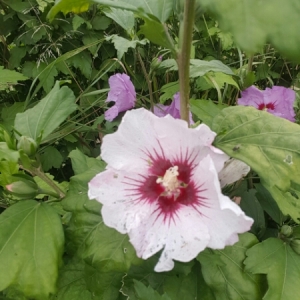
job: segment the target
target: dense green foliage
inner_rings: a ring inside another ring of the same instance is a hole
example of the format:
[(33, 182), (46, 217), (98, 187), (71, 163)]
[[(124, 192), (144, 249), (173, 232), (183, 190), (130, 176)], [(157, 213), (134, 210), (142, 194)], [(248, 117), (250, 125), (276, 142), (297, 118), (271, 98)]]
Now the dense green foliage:
[[(296, 0), (266, 4), (256, 0), (246, 1), (196, 0), (197, 5), (190, 64), (191, 109), (195, 122), (208, 124), (218, 135), (214, 144), (229, 155), (244, 161), (253, 168), (247, 178), (224, 188), (223, 193), (231, 197), (242, 197), (241, 208), (255, 220), (250, 232), (241, 235), (239, 243), (221, 250), (206, 250), (190, 263), (176, 263), (175, 268), (167, 273), (157, 273), (153, 271), (157, 256), (144, 261), (138, 258), (127, 237), (104, 225), (100, 212), (101, 204), (87, 198), (88, 183), (95, 175), (105, 169), (105, 163), (98, 158), (103, 136), (116, 130), (122, 118), (122, 113), (112, 122), (105, 121), (104, 114), (107, 108), (108, 77), (118, 72), (130, 75), (137, 92), (137, 107), (153, 108), (155, 103), (167, 103), (179, 89), (177, 58), (180, 36), (179, 31), (183, 13), (183, 0), (146, 0), (114, 1), (62, 0), (55, 4), (53, 0), (0, 0), (0, 94), (1, 116), (0, 141), (0, 299), (15, 300), (38, 299), (84, 300), (145, 299), (191, 299), (212, 300), (265, 299), (298, 300), (298, 285), (300, 270), (299, 230), (300, 214), (300, 153), (298, 95), (295, 104), (296, 124), (255, 109), (235, 106), (240, 91), (254, 84), (262, 88), (278, 85), (292, 88), (297, 92), (300, 85), (300, 76), (298, 71), (299, 19), (300, 7)], [(287, 224), (292, 231), (288, 234), (280, 229)], [(13, 191), (8, 190), (7, 185), (16, 187)]]

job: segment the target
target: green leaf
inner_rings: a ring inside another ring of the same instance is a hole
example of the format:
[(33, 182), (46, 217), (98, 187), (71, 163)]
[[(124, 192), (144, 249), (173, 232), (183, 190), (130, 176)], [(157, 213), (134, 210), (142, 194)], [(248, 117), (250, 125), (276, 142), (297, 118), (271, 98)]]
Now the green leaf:
[(191, 66), (190, 67), (190, 77), (193, 78), (202, 76), (211, 71), (214, 72), (221, 72), (225, 74), (232, 75), (234, 75), (233, 71), (227, 66), (220, 61), (216, 60), (207, 61), (203, 60), (195, 59), (191, 59), (190, 62)]
[(15, 161), (16, 162), (12, 161), (2, 160), (0, 162), (0, 185), (3, 186), (7, 185), (7, 184), (11, 183), (11, 176), (14, 174), (18, 173), (19, 169), (19, 164)]
[(70, 154), (74, 171), (79, 174), (71, 178), (68, 192), (62, 203), (64, 210), (72, 212), (72, 217), (68, 225), (66, 232), (67, 244), (66, 242), (67, 252), (73, 254), (78, 253), (78, 255), (82, 256), (82, 252), (85, 247), (85, 241), (88, 235), (87, 233), (93, 230), (94, 226), (99, 222), (101, 205), (95, 200), (90, 201), (87, 195), (88, 189), (88, 182), (99, 172), (103, 171), (104, 167), (102, 162), (93, 158), (88, 158), (82, 154), (79, 150), (73, 150)]
[(246, 73), (243, 79), (243, 88), (245, 89), (249, 87), (254, 84), (255, 80), (256, 82), (256, 77), (254, 72), (252, 71), (250, 71)]
[(12, 105), (7, 107), (3, 107), (1, 111), (1, 117), (2, 121), (1, 123), (9, 130), (11, 130), (14, 124), (15, 118), (17, 113), (22, 112), (24, 109), (24, 102), (16, 102)]
[(244, 270), (243, 262), (246, 256), (245, 252), (259, 242), (258, 241), (255, 236), (249, 233), (246, 233), (239, 236), (240, 240), (232, 246), (228, 246), (223, 250), (207, 250), (199, 254), (197, 258), (200, 262), (202, 266), (202, 271), (204, 279), (218, 300), (245, 300), (262, 299), (263, 294), (262, 287), (262, 275), (253, 275)]
[[(231, 69), (220, 61), (216, 60), (207, 61), (198, 59), (191, 59), (190, 62), (190, 77), (192, 78), (199, 77), (203, 76), (209, 72), (217, 72), (226, 74), (231, 76), (235, 75)], [(178, 69), (177, 63), (176, 63), (175, 59), (166, 59), (161, 62), (158, 68), (159, 70), (162, 69), (162, 70), (166, 69), (170, 71), (177, 71)], [(226, 76), (222, 79), (225, 83), (225, 81), (229, 81), (230, 84), (237, 85), (232, 82), (235, 82), (232, 78), (230, 79)], [(151, 39), (147, 36), (147, 38)], [(148, 30), (151, 30), (151, 26), (150, 29)], [(154, 31), (153, 34), (155, 34)], [(220, 77), (221, 79), (221, 74)]]
[(174, 52), (174, 47), (173, 42), (167, 31), (165, 26), (155, 18), (152, 18), (154, 17), (148, 15), (143, 18), (145, 22), (144, 25), (141, 25), (138, 34), (143, 34), (148, 39), (152, 42), (156, 44), (164, 47)]
[(38, 7), (40, 11), (44, 12), (48, 5), (51, 4), (51, 6), (54, 2), (54, 0), (36, 0), (36, 1), (38, 5)]
[(161, 95), (160, 98), (160, 103), (164, 103), (167, 100), (171, 99), (175, 93), (177, 93), (179, 90), (179, 83), (178, 81), (176, 82), (170, 82), (162, 86), (160, 90)]
[(146, 39), (140, 40), (129, 40), (117, 35), (113, 35), (106, 38), (107, 41), (112, 41), (117, 52), (118, 59), (121, 60), (125, 52), (126, 54), (129, 48), (131, 48), (135, 49), (138, 44), (140, 45), (144, 45), (148, 42), (147, 41)]
[(22, 12), (32, 8), (31, 4), (29, 2), (25, 2), (18, 0), (11, 0), (7, 1), (4, 1), (6, 5), (10, 6), (12, 9), (18, 12)]
[[(111, 7), (135, 12), (139, 14), (146, 14), (155, 16), (155, 18), (162, 22), (165, 22), (171, 14), (173, 7), (173, 0), (151, 0), (153, 1), (145, 0), (129, 0), (125, 1), (101, 0), (95, 0), (94, 2)], [(61, 11), (65, 14), (70, 12), (79, 13), (87, 10), (91, 1), (87, 0), (61, 0), (51, 9), (47, 17), (52, 21), (57, 13)]]
[(135, 23), (135, 18), (133, 12), (127, 10), (119, 9), (117, 9), (112, 7), (109, 9), (104, 10), (105, 15), (113, 20), (118, 24), (125, 30), (130, 34), (132, 31), (134, 27)]
[(57, 13), (61, 12), (65, 14), (65, 15), (70, 12), (77, 14), (84, 12), (88, 10), (91, 3), (91, 1), (87, 0), (61, 0), (54, 5), (49, 12), (47, 16), (52, 22)]
[(27, 80), (28, 78), (21, 74), (15, 71), (4, 69), (4, 67), (2, 66), (0, 66), (0, 91), (3, 90), (5, 90), (7, 88), (11, 85), (17, 84), (19, 80), (20, 81)]
[(252, 224), (251, 231), (254, 234), (259, 238), (262, 238), (266, 228), (264, 213), (264, 212), (260, 204), (255, 196), (257, 190), (253, 189), (248, 190), (250, 191), (245, 191), (241, 196), (241, 201), (240, 205), (241, 209), (245, 212), (246, 215), (254, 219), (254, 223)]
[(23, 67), (23, 71), (22, 71), (24, 75), (33, 78), (38, 78), (42, 86), (46, 93), (50, 92), (50, 91), (54, 84), (55, 80), (55, 76), (59, 75), (58, 74), (58, 73), (55, 66), (53, 65), (48, 65), (45, 63), (40, 63), (38, 67), (36, 63), (37, 62), (30, 61), (26, 61)]
[(122, 285), (122, 278), (127, 274), (118, 272), (103, 272), (99, 271), (96, 267), (85, 264), (85, 276), (88, 289), (92, 291), (92, 295), (97, 296), (99, 300), (111, 300), (118, 299), (120, 293), (119, 292)]
[(75, 212), (79, 214), (89, 212), (99, 216), (100, 212), (101, 204), (94, 200), (90, 201), (87, 195), (88, 189), (88, 182), (98, 173), (103, 171), (105, 167), (105, 163), (100, 160), (93, 158), (89, 158), (84, 155), (78, 150), (74, 150), (70, 153), (70, 157), (72, 161), (72, 165), (76, 174), (76, 176), (71, 177), (69, 189), (67, 194), (62, 203), (65, 210), (75, 213)]
[(208, 286), (203, 281), (200, 269), (200, 265), (193, 260), (187, 263), (175, 262), (175, 267), (169, 272), (158, 273), (154, 271), (154, 266), (156, 265), (159, 258), (159, 253), (155, 255), (137, 265), (132, 265), (126, 276), (123, 279), (123, 284), (121, 290), (120, 290), (122, 294), (127, 296), (132, 300), (141, 300), (136, 294), (134, 286), (134, 280), (137, 280), (143, 283), (147, 286), (151, 286), (153, 290), (157, 291), (161, 295), (165, 293), (173, 300), (191, 300), (198, 299), (197, 296), (201, 294), (201, 300), (215, 300), (214, 296), (210, 297), (209, 296)]
[(300, 36), (297, 29), (300, 27), (300, 21), (299, 17), (300, 11), (300, 6), (298, 0), (290, 0), (285, 2), (283, 6), (281, 0), (275, 0), (269, 3), (258, 0), (243, 1), (237, 0), (222, 1), (224, 0), (201, 0), (201, 7), (214, 15), (219, 23), (221, 29), (226, 31), (231, 32), (237, 44), (244, 50), (249, 53), (253, 53), (259, 51), (267, 42), (271, 42), (275, 47), (285, 55), (297, 61), (300, 61), (299, 52)]
[(83, 260), (77, 259), (73, 259), (66, 265), (65, 265), (61, 271), (58, 281), (58, 293), (53, 298), (53, 300), (90, 300), (94, 299), (103, 300), (113, 300), (118, 298), (120, 288), (122, 284), (122, 278), (125, 274), (113, 272), (107, 272), (103, 273), (88, 265)]
[(24, 296), (24, 294), (20, 291), (16, 289), (13, 287), (9, 287), (2, 293), (6, 296), (2, 296), (2, 294), (0, 291), (0, 299), (3, 300), (28, 300), (28, 298)]
[(223, 109), (227, 107), (227, 105), (216, 104), (214, 103), (210, 100), (199, 100), (191, 99), (190, 101), (191, 109), (192, 113), (196, 115), (200, 120), (206, 124), (206, 125), (211, 126), (213, 121), (214, 117), (218, 115), (222, 110)]
[(134, 280), (134, 285), (135, 291), (139, 300), (171, 300), (171, 299), (167, 294), (161, 295), (150, 286), (146, 287), (143, 283), (136, 280)]
[(262, 207), (267, 213), (275, 222), (281, 226), (283, 224), (284, 218), (284, 217), (277, 204), (274, 199), (265, 187), (261, 184), (255, 184), (255, 189), (256, 187), (257, 192), (256, 196), (260, 203)]
[(157, 69), (158, 70), (164, 73), (165, 73), (166, 69), (168, 71), (176, 71), (178, 70), (178, 66), (176, 60), (174, 59), (164, 59), (159, 65)]
[(245, 162), (260, 176), (261, 182), (269, 191), (276, 201), (283, 214), (290, 215), (296, 222), (300, 215), (300, 202), (290, 194), (292, 180), (299, 185), (300, 181), (300, 154), (298, 149), (300, 149), (300, 126), (282, 118), (276, 117), (269, 113), (257, 110), (251, 107), (238, 106), (224, 109), (219, 115), (214, 118), (212, 125), (212, 130), (219, 133), (215, 141), (215, 146), (219, 148), (229, 155)]
[(79, 16), (77, 15), (75, 15), (72, 20), (73, 31), (74, 30), (76, 31), (81, 25), (85, 23), (85, 20)]
[(92, 60), (91, 55), (86, 51), (84, 51), (80, 53), (76, 55), (75, 55), (68, 59), (68, 63), (69, 63), (76, 68), (78, 68), (87, 79), (89, 79), (92, 72)]
[(202, 275), (199, 262), (197, 262), (194, 266), (192, 270), (189, 274), (172, 274), (174, 276), (170, 276), (171, 274), (168, 274), (163, 285), (163, 289), (169, 296), (173, 300), (192, 300), (196, 299), (207, 300), (216, 300), (209, 286), (205, 282)]
[(43, 167), (43, 170), (47, 172), (49, 170), (52, 168), (60, 168), (61, 165), (63, 161), (63, 158), (61, 154), (56, 148), (52, 146), (48, 146), (40, 155), (41, 162)]
[[(108, 18), (104, 16), (102, 16), (96, 15), (92, 20), (91, 22), (93, 29), (98, 30), (106, 30), (111, 23), (111, 20)], [(105, 9), (103, 12), (106, 14), (106, 13)], [(125, 15), (127, 11), (124, 11), (124, 13)]]
[(126, 3), (131, 4), (131, 5), (136, 7), (137, 11), (143, 11), (147, 14), (155, 16), (159, 21), (163, 22), (167, 21), (167, 20), (171, 14), (173, 9), (173, 0), (150, 0), (152, 1), (146, 0), (127, 0)]
[(299, 300), (298, 288), (300, 277), (300, 256), (296, 254), (288, 244), (279, 239), (270, 238), (256, 245), (247, 251), (247, 259), (244, 261), (246, 270), (254, 274), (267, 274), (267, 279), (269, 288), (263, 299), (266, 300)]
[[(42, 85), (41, 81), (36, 87), (35, 85), (36, 81), (42, 76), (44, 77), (42, 78), (47, 78), (47, 74), (51, 74), (52, 70), (52, 69), (57, 67), (59, 70), (65, 74), (68, 74), (69, 72), (68, 68), (64, 65), (62, 63), (76, 55), (87, 49), (92, 46), (99, 44), (102, 40), (99, 40), (95, 42), (86, 46), (80, 47), (66, 53), (65, 53), (57, 58), (46, 67), (43, 70), (40, 74), (37, 74), (38, 77), (35, 77), (33, 81), (25, 102), (26, 103), (25, 108), (29, 103), (32, 99), (38, 92)], [(34, 68), (34, 65), (32, 65), (31, 68), (28, 68), (31, 75), (29, 76), (32, 76), (32, 70), (30, 70)], [(91, 60), (90, 56), (87, 58)], [(61, 66), (63, 65), (64, 67)]]
[(62, 201), (63, 206), (65, 210), (73, 212), (80, 212), (78, 213), (89, 211), (87, 212), (92, 212), (96, 214), (100, 212), (101, 205), (95, 200), (91, 201), (87, 196), (88, 187), (88, 183), (101, 169), (100, 167), (97, 173), (97, 166), (96, 166), (90, 170), (78, 175), (71, 177), (70, 184), (68, 192), (66, 196)]
[(32, 298), (44, 299), (56, 291), (56, 282), (58, 275), (58, 268), (61, 262), (61, 257), (63, 252), (64, 238), (63, 230), (59, 216), (56, 213), (49, 205), (36, 202), (32, 200), (28, 200), (19, 202), (5, 210), (0, 216), (0, 268), (6, 272), (0, 272), (0, 291), (10, 286), (17, 286), (27, 297)]
[[(98, 221), (94, 223), (92, 229), (85, 240), (85, 248), (83, 253), (83, 257), (87, 263), (92, 265), (103, 272), (116, 271), (120, 272), (127, 271), (130, 267), (132, 263), (138, 263), (141, 261), (137, 257), (134, 248), (130, 243), (127, 235), (121, 234), (115, 230), (106, 226), (101, 219), (99, 211), (99, 217)], [(81, 220), (81, 226), (83, 227), (88, 223), (90, 228), (89, 216), (86, 215), (87, 219), (85, 220)]]
[(48, 135), (54, 131), (70, 114), (76, 110), (77, 106), (75, 103), (75, 97), (73, 93), (69, 88), (65, 86), (60, 88), (59, 83), (57, 81), (54, 87), (46, 97), (41, 100), (37, 105), (30, 109), (29, 109), (22, 113), (17, 113), (15, 121), (15, 129), (23, 135), (33, 138), (36, 141), (42, 133), (42, 141), (46, 139)]
[(84, 270), (85, 268), (85, 263), (81, 260), (76, 260), (74, 259), (64, 266), (60, 272), (58, 280), (58, 290), (57, 294), (50, 299), (61, 300), (89, 300), (96, 299), (92, 295), (91, 291), (87, 290), (87, 283)]
[(22, 46), (24, 47), (15, 47), (10, 50), (9, 67), (12, 69), (16, 68), (20, 66), (20, 61), (21, 63), (22, 58), (24, 58), (27, 52), (27, 51), (26, 47)]
[(97, 55), (97, 52), (99, 48), (97, 45), (90, 46), (89, 45), (93, 44), (97, 41), (102, 40), (104, 40), (104, 36), (102, 32), (101, 33), (90, 31), (92, 30), (88, 30), (84, 32), (84, 36), (82, 37), (82, 41), (84, 45), (89, 46), (89, 48), (88, 49), (91, 53), (93, 55)]
[[(55, 76), (59, 75), (58, 74), (58, 73), (55, 66), (53, 65), (51, 68), (47, 69), (46, 69), (48, 65), (44, 63), (40, 63), (39, 67), (37, 68), (35, 65), (34, 70), (34, 76), (32, 77), (38, 77), (42, 85), (45, 92), (48, 93), (50, 92), (54, 85), (55, 81)], [(42, 71), (46, 70), (45, 71), (45, 72)]]
[(35, 77), (36, 76), (38, 72), (37, 71), (37, 67), (35, 62), (31, 61), (26, 61), (23, 66), (23, 68), (22, 73), (29, 78)]
[(214, 87), (212, 80), (217, 84), (220, 89), (224, 87), (225, 83), (235, 86), (238, 90), (239, 88), (239, 87), (237, 83), (232, 77), (232, 75), (230, 75), (220, 72), (213, 72), (215, 73), (210, 72), (205, 75), (206, 80)]
[[(93, 212), (89, 210), (85, 210), (84, 208), (80, 211), (73, 211), (67, 210), (72, 214), (67, 224), (66, 231), (65, 230), (66, 238), (66, 253), (70, 256), (75, 256), (83, 259), (83, 252), (85, 248), (85, 241), (89, 234), (93, 229), (95, 225), (99, 222), (99, 218), (101, 206), (99, 204), (97, 211)], [(63, 206), (63, 210), (67, 207)], [(88, 199), (85, 200), (88, 201)]]
[(6, 142), (0, 142), (0, 161), (3, 160), (5, 160), (13, 162), (17, 162), (20, 156), (18, 151), (12, 150), (8, 147)]
[(234, 45), (233, 38), (231, 33), (219, 31), (217, 34), (217, 35), (220, 40), (222, 45), (222, 49), (225, 50), (229, 50), (234, 47)]
[(95, 174), (99, 173), (105, 169), (106, 163), (102, 160), (86, 156), (79, 150), (77, 149), (70, 152), (69, 156), (71, 159), (72, 163), (72, 167), (75, 174), (76, 175), (83, 173), (88, 170), (94, 169), (95, 171), (94, 175)]

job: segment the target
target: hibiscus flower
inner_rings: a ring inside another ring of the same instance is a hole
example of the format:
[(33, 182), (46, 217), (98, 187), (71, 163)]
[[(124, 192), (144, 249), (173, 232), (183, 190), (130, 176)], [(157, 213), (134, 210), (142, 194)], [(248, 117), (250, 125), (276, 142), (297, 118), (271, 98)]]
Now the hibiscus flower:
[[(167, 115), (168, 114), (172, 116), (173, 118), (180, 119), (180, 96), (179, 92), (173, 96), (173, 100), (171, 104), (170, 105), (166, 105), (158, 104), (155, 106), (154, 107), (154, 114), (159, 117), (163, 117)], [(192, 114), (190, 112), (190, 124), (194, 124), (194, 122), (192, 118)]]
[(119, 74), (119, 73), (110, 77), (109, 80), (110, 92), (109, 90), (108, 96), (105, 102), (111, 102), (111, 101), (115, 102), (115, 105), (108, 109), (105, 113), (105, 120), (111, 121), (117, 117), (119, 113), (125, 111), (134, 107), (136, 100), (136, 94), (135, 89), (131, 81), (129, 76), (125, 74)]
[(161, 119), (145, 109), (137, 109), (126, 113), (117, 131), (104, 137), (100, 155), (107, 164), (107, 169), (93, 178), (89, 184), (88, 197), (102, 203), (102, 215), (104, 223), (124, 234), (128, 234), (138, 256), (145, 260), (161, 250), (163, 250), (154, 271), (158, 272), (171, 270), (174, 266), (174, 260), (188, 262), (194, 258), (207, 247), (215, 249), (221, 249), (238, 241), (238, 234), (249, 230), (254, 220), (245, 215), (238, 205), (222, 194), (218, 177), (218, 173), (223, 167), (228, 156), (218, 149), (211, 146), (216, 134), (210, 130), (208, 126), (202, 124), (193, 129), (189, 128), (184, 120), (175, 119), (169, 115)]
[(259, 110), (265, 110), (270, 113), (276, 116), (284, 118), (293, 122), (295, 122), (295, 113), (293, 107), (294, 102), (296, 98), (295, 92), (291, 89), (280, 86), (274, 86), (263, 91), (258, 89), (254, 86), (252, 86), (241, 92), (242, 97), (238, 101), (238, 105), (251, 106), (255, 107)]

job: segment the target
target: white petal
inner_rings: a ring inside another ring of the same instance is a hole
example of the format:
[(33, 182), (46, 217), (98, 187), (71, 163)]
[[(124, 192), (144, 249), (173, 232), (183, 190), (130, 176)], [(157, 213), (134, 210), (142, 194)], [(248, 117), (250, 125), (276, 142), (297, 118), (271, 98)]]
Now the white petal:
[(117, 230), (122, 233), (129, 233), (133, 230), (136, 230), (141, 227), (141, 225), (144, 221), (144, 219), (147, 219), (151, 210), (151, 205), (148, 203), (132, 203), (124, 201), (123, 203), (119, 203), (116, 205), (103, 205), (101, 212), (104, 223), (108, 226)]
[(114, 228), (122, 233), (128, 233), (131, 229), (139, 226), (142, 221), (149, 213), (149, 203), (137, 201), (138, 196), (134, 195), (132, 191), (128, 192), (128, 189), (132, 188), (131, 186), (125, 183), (128, 176), (135, 181), (140, 179), (139, 175), (135, 175), (135, 174), (109, 169), (97, 175), (90, 181), (89, 186), (88, 195), (90, 199), (94, 199), (103, 204), (102, 211), (102, 216), (105, 224), (110, 227)]
[(209, 239), (209, 235), (206, 226), (201, 223), (201, 218), (199, 218), (199, 213), (192, 208), (183, 205), (178, 211), (177, 217), (175, 216), (173, 220), (164, 220), (163, 216), (158, 214), (158, 212), (154, 209), (148, 219), (145, 219), (143, 223), (137, 229), (132, 229), (129, 233), (131, 243), (132, 243), (137, 251), (137, 254), (144, 259), (148, 258), (164, 248), (158, 263), (155, 268), (156, 272), (168, 271), (172, 269), (174, 265), (173, 259), (184, 262), (188, 262), (194, 258), (207, 246)]
[(249, 173), (250, 169), (250, 167), (245, 163), (239, 160), (232, 158), (229, 159), (229, 160), (225, 162), (224, 168), (218, 174), (221, 187), (224, 187), (225, 185), (233, 183), (244, 177)]
[[(105, 135), (101, 153), (102, 158), (114, 169), (139, 170), (143, 173), (149, 166), (149, 153), (155, 158), (157, 155), (171, 160), (187, 156), (194, 160), (195, 165), (204, 157), (209, 153), (213, 158), (217, 170), (221, 170), (228, 156), (220, 150), (215, 148), (211, 144), (216, 134), (209, 129), (206, 125), (202, 124), (195, 129), (188, 128), (187, 123), (182, 120), (174, 118), (168, 115), (161, 119), (145, 109), (137, 109), (128, 112), (125, 114), (117, 132), (109, 135)], [(122, 150), (122, 155), (119, 154)]]
[(214, 164), (217, 171), (218, 173), (224, 166), (224, 162), (229, 159), (229, 156), (226, 154), (221, 150), (213, 146), (212, 145), (213, 142), (216, 135), (216, 133), (212, 131), (211, 130), (207, 125), (203, 124), (202, 124), (195, 128), (195, 130), (199, 131), (201, 140), (204, 145), (207, 146), (206, 151), (202, 153), (202, 158), (206, 157), (209, 154), (212, 159)]
[(195, 258), (198, 254), (206, 248), (209, 242), (210, 236), (207, 228), (205, 224), (201, 222), (201, 217), (197, 211), (190, 207), (183, 207), (180, 211), (179, 221), (175, 223), (177, 224), (172, 223), (168, 231), (168, 237), (166, 241), (166, 244), (157, 264), (155, 267), (155, 271), (160, 272), (164, 271), (168, 271), (172, 269), (174, 265), (173, 260), (184, 262), (188, 262)]
[(201, 161), (193, 176), (193, 180), (203, 177), (205, 171), (205, 183), (200, 187), (204, 191), (200, 194), (208, 199), (205, 205), (199, 206), (199, 211), (201, 211), (202, 216), (202, 221), (207, 227), (211, 238), (210, 239), (208, 246), (215, 249), (219, 249), (223, 248), (227, 245), (231, 245), (238, 241), (238, 233), (242, 233), (249, 230), (253, 222), (251, 218), (247, 217), (238, 205), (234, 203), (231, 199), (223, 195), (222, 195), (216, 171), (210, 157), (207, 157)]

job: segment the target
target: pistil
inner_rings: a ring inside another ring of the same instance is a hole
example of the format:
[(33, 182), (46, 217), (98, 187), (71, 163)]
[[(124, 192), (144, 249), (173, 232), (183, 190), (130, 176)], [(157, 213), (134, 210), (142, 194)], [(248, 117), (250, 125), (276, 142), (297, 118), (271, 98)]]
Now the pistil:
[(175, 199), (179, 196), (180, 192), (180, 187), (185, 187), (186, 185), (179, 180), (178, 179), (179, 174), (178, 170), (178, 166), (173, 166), (166, 170), (166, 171), (163, 177), (161, 177), (157, 178), (156, 182), (157, 184), (161, 184), (164, 188), (165, 190), (162, 194), (162, 196), (166, 196), (171, 197), (169, 196), (174, 196)]

